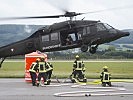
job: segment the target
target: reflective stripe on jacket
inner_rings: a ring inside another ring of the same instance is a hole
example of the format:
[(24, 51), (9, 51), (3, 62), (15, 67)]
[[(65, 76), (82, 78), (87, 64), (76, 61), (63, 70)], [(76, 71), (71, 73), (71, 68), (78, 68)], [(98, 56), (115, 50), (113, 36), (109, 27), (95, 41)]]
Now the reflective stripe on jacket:
[(46, 63), (46, 67), (45, 67), (47, 72), (48, 71), (49, 71), (53, 69), (53, 67), (51, 63), (47, 62)]
[(75, 71), (76, 70), (82, 70), (83, 66), (83, 61), (75, 61), (73, 65)]
[(36, 62), (33, 62), (30, 67), (29, 71), (32, 72), (36, 72), (36, 68), (35, 68), (37, 64)]
[(47, 72), (46, 71), (45, 66), (45, 62), (39, 62), (39, 66), (38, 70), (39, 68), (39, 73)]
[(102, 82), (109, 82), (110, 80), (110, 73), (106, 72), (103, 72)]

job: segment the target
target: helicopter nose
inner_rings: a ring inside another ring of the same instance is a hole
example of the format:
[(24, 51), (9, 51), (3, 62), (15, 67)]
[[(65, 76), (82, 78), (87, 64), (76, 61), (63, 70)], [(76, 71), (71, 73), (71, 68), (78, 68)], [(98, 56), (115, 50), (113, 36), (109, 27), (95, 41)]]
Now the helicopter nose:
[(124, 32), (124, 36), (129, 36), (131, 34), (128, 32)]
[(131, 34), (128, 32), (123, 32), (121, 33), (122, 37), (129, 36)]

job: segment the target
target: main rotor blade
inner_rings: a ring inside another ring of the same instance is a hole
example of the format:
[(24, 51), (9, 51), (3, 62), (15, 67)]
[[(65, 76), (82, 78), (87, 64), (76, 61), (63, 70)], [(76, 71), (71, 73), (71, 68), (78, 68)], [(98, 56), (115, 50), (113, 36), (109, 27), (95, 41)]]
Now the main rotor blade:
[(22, 19), (34, 19), (47, 18), (58, 18), (63, 16), (65, 15), (55, 15), (53, 16), (37, 16), (25, 17), (8, 17), (0, 18), (0, 20), (9, 20)]
[(71, 12), (66, 12), (66, 13), (62, 15), (58, 15), (46, 16), (38, 16), (24, 17), (10, 17), (0, 18), (0, 20), (11, 20), (24, 19), (35, 19), (48, 18), (53, 18), (66, 17), (72, 17), (83, 14), (85, 13), (81, 13)]

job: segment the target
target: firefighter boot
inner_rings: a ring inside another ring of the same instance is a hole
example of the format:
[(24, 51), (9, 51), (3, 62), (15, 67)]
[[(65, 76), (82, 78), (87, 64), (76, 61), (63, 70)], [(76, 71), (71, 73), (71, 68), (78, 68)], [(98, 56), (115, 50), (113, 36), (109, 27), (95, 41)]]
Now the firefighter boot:
[(41, 82), (37, 82), (36, 86), (39, 87), (40, 83)]
[(85, 78), (84, 77), (83, 82), (87, 82), (87, 79)]
[(50, 85), (51, 80), (49, 80), (51, 79), (47, 80), (47, 85)]

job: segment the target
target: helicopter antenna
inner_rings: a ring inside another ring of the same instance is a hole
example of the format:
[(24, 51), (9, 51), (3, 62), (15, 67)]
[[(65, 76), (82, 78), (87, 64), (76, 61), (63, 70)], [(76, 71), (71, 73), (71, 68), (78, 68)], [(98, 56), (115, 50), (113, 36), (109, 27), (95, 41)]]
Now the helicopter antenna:
[(80, 20), (84, 20), (86, 18), (84, 17)]

